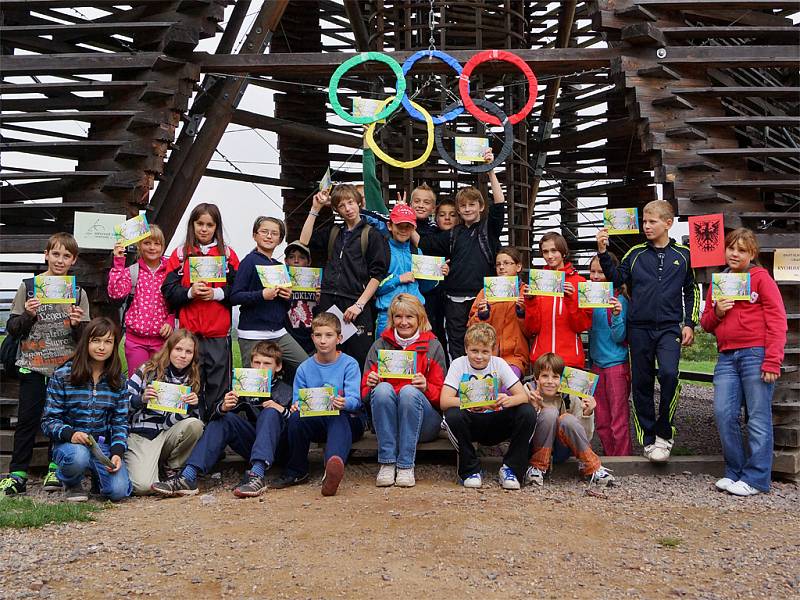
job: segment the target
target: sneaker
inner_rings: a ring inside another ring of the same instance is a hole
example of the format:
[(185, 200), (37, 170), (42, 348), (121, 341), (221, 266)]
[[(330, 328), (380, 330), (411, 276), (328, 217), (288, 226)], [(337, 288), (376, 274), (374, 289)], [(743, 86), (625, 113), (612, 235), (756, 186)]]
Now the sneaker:
[(82, 489), (81, 484), (73, 487), (65, 487), (64, 492), (64, 499), (68, 502), (84, 502), (88, 501), (88, 494)]
[(18, 477), (10, 474), (0, 480), (0, 496), (12, 496), (24, 494), (26, 493), (26, 489), (27, 479)]
[(61, 481), (57, 478), (55, 470), (48, 470), (48, 471), (43, 480), (42, 485), (43, 490), (49, 492), (55, 492), (63, 490), (63, 485)]
[(475, 473), (470, 475), (463, 479), (462, 483), (465, 488), (477, 489), (482, 487), (482, 478), (480, 473)]
[(156, 493), (167, 497), (196, 495), (199, 491), (198, 486), (196, 481), (190, 481), (181, 475), (177, 475), (162, 482), (156, 482), (151, 485), (151, 490)]
[(300, 484), (306, 483), (308, 479), (308, 473), (299, 476), (289, 475), (284, 473), (283, 475), (270, 481), (268, 485), (272, 488), (277, 489), (281, 489)]
[(655, 444), (651, 444), (649, 445), (644, 446), (643, 456), (647, 459), (651, 461), (653, 461), (652, 455), (656, 448)]
[(414, 468), (399, 469), (397, 470), (396, 483), (395, 481), (396, 486), (401, 487), (410, 488), (415, 486), (415, 477)]
[(733, 483), (728, 487), (727, 491), (731, 494), (742, 497), (756, 495), (762, 492), (761, 491), (751, 486), (742, 480)]
[(395, 484), (396, 470), (395, 464), (381, 464), (376, 480), (376, 487), (388, 487)]
[(525, 485), (530, 485), (535, 484), (539, 486), (543, 486), (544, 480), (544, 472), (533, 466), (529, 466), (526, 472), (524, 479)]
[(247, 482), (236, 487), (233, 491), (234, 496), (242, 498), (253, 497), (261, 495), (267, 488), (265, 476), (263, 477), (248, 471), (247, 474), (248, 478)]
[(512, 469), (503, 463), (498, 473), (499, 481), (503, 489), (510, 490), (519, 490), (521, 486)]
[(673, 440), (667, 440), (657, 436), (651, 452), (650, 460), (653, 462), (666, 462), (670, 459), (671, 450), (673, 446)]
[(725, 477), (715, 482), (715, 486), (717, 490), (722, 491), (729, 491), (730, 486), (735, 483), (732, 479)]
[(338, 456), (333, 456), (327, 461), (322, 483), (322, 489), (321, 491), (323, 496), (331, 496), (335, 495), (342, 480), (344, 475), (344, 461)]
[(598, 487), (606, 487), (613, 486), (616, 481), (610, 470), (601, 466), (598, 470), (591, 474), (590, 485), (594, 485)]

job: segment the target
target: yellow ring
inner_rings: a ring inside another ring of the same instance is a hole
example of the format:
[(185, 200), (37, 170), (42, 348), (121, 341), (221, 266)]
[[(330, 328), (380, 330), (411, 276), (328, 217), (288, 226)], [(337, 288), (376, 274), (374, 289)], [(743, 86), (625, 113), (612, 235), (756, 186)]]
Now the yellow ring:
[[(389, 156), (381, 150), (375, 142), (374, 137), (375, 122), (369, 124), (365, 134), (368, 146), (374, 153), (379, 158), (385, 163), (395, 167), (408, 169), (416, 167), (424, 163), (429, 157), (432, 151), (434, 143), (434, 124), (431, 115), (422, 107), (411, 100), (411, 105), (420, 112), (425, 120), (427, 129), (427, 145), (425, 150), (422, 155), (416, 159), (409, 161), (399, 161)], [(393, 100), (395, 96), (392, 96), (383, 101), (383, 107)]]

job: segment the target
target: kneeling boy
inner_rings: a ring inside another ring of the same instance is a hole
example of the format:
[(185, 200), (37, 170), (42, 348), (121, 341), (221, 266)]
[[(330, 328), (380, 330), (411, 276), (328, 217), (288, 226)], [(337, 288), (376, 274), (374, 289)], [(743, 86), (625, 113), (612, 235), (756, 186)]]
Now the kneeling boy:
[[(349, 454), (352, 443), (362, 437), (366, 422), (360, 395), (360, 368), (355, 359), (337, 350), (337, 344), (341, 343), (341, 323), (335, 315), (326, 312), (318, 315), (312, 320), (312, 339), (317, 352), (301, 364), (296, 373), (294, 382), (292, 412), (288, 424), (289, 460), (283, 476), (271, 482), (271, 487), (282, 488), (306, 482), (308, 478), (308, 454), (311, 441), (325, 444), (325, 474), (322, 484), (322, 496), (334, 496), (344, 475), (344, 464)], [(310, 416), (302, 417), (299, 411), (299, 391), (304, 388), (332, 387), (337, 391), (331, 407), (342, 412), (334, 416)]]
[[(210, 420), (181, 472), (163, 482), (156, 482), (151, 487), (152, 491), (165, 496), (177, 496), (194, 495), (198, 493), (197, 478), (199, 473), (208, 473), (221, 458), (226, 446), (230, 446), (237, 454), (250, 461), (251, 465), (243, 480), (232, 492), (238, 497), (256, 497), (266, 490), (266, 472), (274, 462), (281, 442), (285, 445), (285, 427), (291, 403), (291, 387), (276, 378), (282, 367), (282, 352), (276, 343), (261, 341), (251, 350), (251, 368), (271, 370), (273, 375), (271, 398), (265, 401), (261, 398), (249, 398), (239, 399), (237, 392), (229, 391), (215, 407)], [(243, 413), (244, 418), (235, 413)]]
[[(455, 359), (451, 364), (442, 388), (440, 405), (444, 413), (444, 422), (449, 438), (459, 452), (458, 471), (464, 486), (470, 488), (478, 488), (482, 486), (481, 467), (473, 442), (489, 445), (495, 445), (506, 440), (511, 440), (498, 476), (503, 489), (520, 489), (520, 481), (525, 472), (529, 453), (529, 445), (536, 423), (536, 414), (518, 377), (501, 357), (493, 356), (497, 342), (496, 331), (490, 324), (480, 323), (468, 328), (464, 339), (466, 355)], [(459, 388), (461, 381), (494, 377), (498, 388), (506, 388), (508, 393), (499, 393), (494, 406), (466, 409), (460, 409)]]

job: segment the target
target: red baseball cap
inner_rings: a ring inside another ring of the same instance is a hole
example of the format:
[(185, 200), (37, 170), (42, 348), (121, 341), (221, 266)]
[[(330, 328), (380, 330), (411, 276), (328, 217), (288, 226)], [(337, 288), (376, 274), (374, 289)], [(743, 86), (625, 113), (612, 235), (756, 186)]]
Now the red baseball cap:
[(395, 224), (408, 223), (416, 227), (416, 214), (412, 208), (405, 204), (396, 204), (391, 211), (390, 216), (390, 221)]

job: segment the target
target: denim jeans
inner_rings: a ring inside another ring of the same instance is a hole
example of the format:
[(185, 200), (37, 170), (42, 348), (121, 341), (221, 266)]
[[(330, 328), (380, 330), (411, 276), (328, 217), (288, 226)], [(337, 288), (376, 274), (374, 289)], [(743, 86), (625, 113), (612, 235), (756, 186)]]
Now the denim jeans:
[[(751, 347), (720, 353), (714, 373), (714, 407), (725, 463), (725, 477), (735, 481), (741, 480), (763, 492), (768, 492), (770, 487), (773, 444), (773, 432), (771, 407), (774, 385), (765, 383), (761, 378), (761, 369), (764, 358), (764, 347)], [(748, 416), (747, 424), (749, 456), (745, 452), (740, 425), (740, 418), (743, 403), (746, 404)]]
[(409, 384), (401, 388), (400, 393), (396, 393), (392, 385), (387, 382), (380, 382), (370, 394), (372, 417), (378, 441), (378, 463), (383, 464), (393, 464), (402, 469), (413, 467), (415, 463), (416, 447), (419, 441), (427, 442), (436, 439), (441, 428), (441, 417), (431, 404), (423, 392)]
[[(56, 473), (57, 478), (67, 487), (74, 487), (80, 484), (87, 470), (91, 472), (92, 478), (97, 481), (101, 494), (113, 501), (119, 501), (131, 495), (132, 489), (125, 462), (121, 462), (121, 467), (116, 473), (109, 473), (105, 466), (93, 457), (88, 447), (82, 444), (66, 443), (59, 443), (54, 446), (53, 457), (54, 461), (58, 466)], [(97, 442), (100, 448), (106, 456), (110, 456), (108, 444)]]

